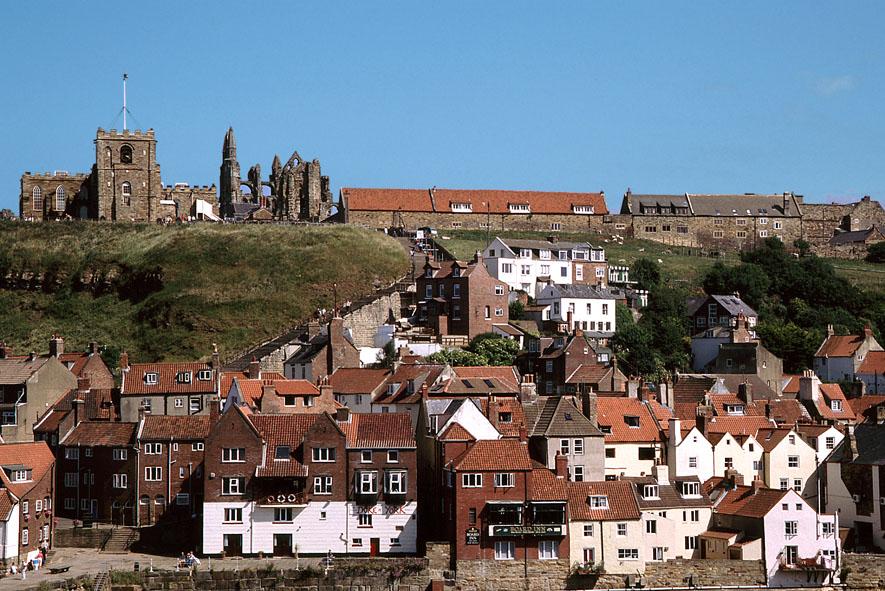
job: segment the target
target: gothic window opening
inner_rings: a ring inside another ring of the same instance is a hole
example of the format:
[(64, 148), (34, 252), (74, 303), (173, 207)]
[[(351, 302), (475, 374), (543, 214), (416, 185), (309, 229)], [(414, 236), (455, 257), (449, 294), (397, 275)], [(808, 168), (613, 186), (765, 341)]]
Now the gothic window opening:
[(43, 202), (42, 189), (39, 187), (34, 187), (32, 191), (32, 202), (34, 210), (43, 210)]
[(56, 210), (61, 211), (65, 211), (66, 201), (66, 196), (64, 188), (62, 186), (58, 186), (55, 192), (56, 200)]
[(133, 154), (132, 147), (128, 145), (123, 145), (120, 150), (120, 162), (126, 164), (132, 164)]
[(131, 193), (132, 195), (131, 183), (127, 181), (123, 181), (121, 188), (121, 192), (123, 197), (124, 204), (127, 206), (131, 206)]

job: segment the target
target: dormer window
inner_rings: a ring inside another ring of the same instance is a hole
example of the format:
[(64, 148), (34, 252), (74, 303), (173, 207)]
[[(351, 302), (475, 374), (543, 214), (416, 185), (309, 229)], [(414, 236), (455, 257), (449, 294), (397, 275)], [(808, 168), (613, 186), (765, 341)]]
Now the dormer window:
[(594, 213), (594, 207), (585, 205), (572, 205), (572, 210), (574, 214), (578, 214), (589, 215)]
[(14, 482), (26, 482), (31, 480), (31, 470), (25, 469), (21, 469), (19, 470), (13, 470), (11, 474), (11, 480)]
[(588, 256), (588, 252), (584, 250), (573, 250), (572, 253), (572, 258), (575, 260), (587, 260)]
[(540, 250), (539, 251), (539, 258), (542, 260), (548, 260), (551, 258), (551, 254), (550, 250), (546, 249), (542, 249)]
[(459, 267), (455, 266), (453, 268), (452, 266), (452, 270), (451, 274), (453, 278), (457, 278), (461, 276), (461, 270)]
[(604, 434), (611, 434), (612, 430), (611, 426), (607, 426), (601, 425), (599, 427), (600, 431)]
[(658, 485), (647, 485), (649, 484), (643, 486), (643, 490), (642, 494), (643, 498), (648, 499), (655, 499), (659, 498), (659, 489)]
[(198, 373), (198, 380), (203, 381), (210, 381), (211, 379), (211, 370), (200, 370)]
[(831, 410), (839, 412), (843, 411), (842, 410), (842, 404), (841, 400), (833, 400), (830, 402)]
[(389, 383), (388, 386), (387, 390), (387, 394), (390, 395), (395, 394), (398, 390), (400, 386), (400, 383)]
[(288, 461), (291, 455), (291, 451), (290, 446), (280, 445), (276, 446), (274, 460), (283, 460)]
[(158, 374), (154, 372), (149, 372), (144, 374), (144, 380), (146, 385), (156, 385), (158, 382)]
[(452, 212), (457, 213), (472, 213), (472, 203), (465, 203), (451, 202), (451, 208)]
[(192, 376), (191, 372), (177, 372), (176, 379), (177, 383), (182, 384), (191, 384)]
[(624, 422), (631, 428), (640, 428), (640, 419), (638, 416), (626, 415), (624, 418)]
[(509, 212), (513, 214), (526, 214), (531, 213), (529, 204), (521, 204), (509, 203)]
[(512, 412), (499, 412), (498, 417), (499, 423), (506, 424), (512, 423)]
[(588, 503), (591, 508), (596, 509), (607, 509), (609, 508), (607, 496), (605, 495), (590, 495), (588, 498)]
[(568, 251), (566, 250), (559, 250), (558, 252), (558, 256), (559, 260), (568, 260)]
[(600, 353), (598, 356), (598, 361), (601, 363), (606, 363), (609, 361), (609, 357), (608, 353)]
[(745, 413), (745, 409), (744, 405), (728, 404), (724, 405), (724, 409), (727, 414), (732, 415), (743, 416)]
[(531, 249), (520, 249), (520, 258), (531, 258)]
[(428, 267), (425, 271), (425, 277), (428, 278), (432, 278), (433, 274), (433, 269), (430, 267)]
[(700, 496), (700, 482), (683, 482), (681, 494), (685, 497), (692, 496)]

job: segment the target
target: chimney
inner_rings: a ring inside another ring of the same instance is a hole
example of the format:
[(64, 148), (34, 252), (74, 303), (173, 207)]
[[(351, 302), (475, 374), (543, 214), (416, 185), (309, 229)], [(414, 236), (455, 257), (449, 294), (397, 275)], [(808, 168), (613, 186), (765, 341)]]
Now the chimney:
[(847, 426), (848, 432), (848, 436), (847, 434), (849, 451), (851, 460), (853, 461), (857, 459), (859, 454), (855, 432), (855, 427), (852, 423)]
[(765, 485), (763, 481), (757, 477), (751, 482), (751, 494), (754, 495), (761, 489), (765, 488)]
[(559, 237), (555, 235), (551, 235), (547, 237), (547, 241), (554, 244), (558, 243), (559, 239)]
[(31, 351), (28, 356), (28, 358), (31, 362), (32, 361), (36, 360), (37, 356), (37, 355), (35, 351)]
[(319, 389), (320, 391), (319, 402), (324, 402), (330, 406), (334, 406), (334, 397), (333, 388), (327, 375), (320, 379)]
[(315, 321), (309, 321), (307, 327), (307, 336), (309, 341), (312, 340), (320, 334), (321, 328), (319, 322)]
[(521, 403), (530, 403), (537, 400), (537, 387), (534, 378), (535, 378), (534, 374), (528, 374), (522, 375), (522, 379), (520, 383), (520, 389), (519, 398)]
[(73, 424), (72, 428), (76, 428), (84, 418), (85, 404), (85, 400), (80, 397), (78, 391), (78, 395), (73, 397), (71, 403), (73, 414)]
[(209, 417), (210, 427), (216, 423), (217, 423), (220, 417), (221, 407), (221, 402), (220, 398), (216, 396), (212, 396), (209, 400)]
[(572, 332), (573, 326), (573, 318), (574, 314), (572, 310), (568, 310), (566, 318), (567, 318), (567, 332)]
[(669, 476), (669, 467), (665, 464), (656, 464), (653, 468), (653, 474), (655, 479), (659, 485), (670, 485)]
[(0, 342), (0, 359), (4, 359), (9, 357), (12, 355), (12, 351), (11, 347), (4, 342)]
[(739, 485), (743, 485), (744, 481), (743, 475), (734, 468), (729, 468), (724, 472), (725, 479), (729, 484), (731, 489)]
[(64, 353), (64, 339), (57, 334), (54, 334), (49, 343), (49, 350), (50, 356), (57, 358)]
[(682, 439), (681, 428), (681, 423), (680, 419), (676, 418), (671, 418), (668, 420), (669, 428), (669, 439), (673, 447), (677, 446), (681, 443)]
[(90, 355), (96, 355), (100, 353), (99, 346), (97, 342), (95, 341), (90, 341), (88, 347), (88, 351)]
[(528, 434), (526, 426), (524, 424), (520, 424), (519, 427), (519, 440), (523, 443), (527, 443), (528, 439)]
[(639, 394), (640, 382), (640, 378), (633, 377), (628, 380), (627, 387), (627, 397), (632, 398), (638, 398)]
[(828, 338), (833, 336), (835, 335), (833, 326), (832, 324), (828, 324), (826, 329), (826, 333)]
[(738, 390), (738, 397), (745, 402), (745, 404), (749, 405), (753, 403), (752, 385), (748, 382), (744, 382), (739, 385)]
[(350, 422), (350, 408), (346, 407), (340, 407), (336, 409), (336, 421), (340, 423), (346, 423)]
[(597, 395), (591, 390), (581, 393), (581, 410), (583, 415), (596, 427), (598, 427)]
[(862, 335), (865, 339), (869, 339), (873, 337), (873, 333), (871, 327), (869, 323), (866, 323), (864, 326)]
[(129, 371), (129, 359), (128, 354), (125, 350), (120, 354), (119, 361), (119, 368), (123, 371)]
[(816, 402), (818, 401), (820, 394), (820, 379), (816, 376), (812, 370), (804, 370), (802, 375), (799, 380), (800, 387), (799, 396), (800, 400)]
[(564, 479), (568, 479), (568, 457), (558, 452), (557, 451), (555, 458), (555, 474), (557, 478)]
[(345, 348), (348, 344), (344, 335), (344, 320), (336, 314), (330, 321), (328, 325), (328, 337), (329, 341), (327, 359), (328, 375), (332, 374), (345, 363)]
[(78, 396), (83, 395), (90, 390), (90, 381), (88, 377), (77, 377), (77, 384)]
[(247, 372), (248, 379), (261, 379), (261, 368), (260, 363), (255, 356), (252, 356), (249, 365)]
[(211, 365), (210, 363), (211, 368), (217, 371), (220, 369), (220, 356), (216, 342), (212, 344), (213, 350), (211, 361)]

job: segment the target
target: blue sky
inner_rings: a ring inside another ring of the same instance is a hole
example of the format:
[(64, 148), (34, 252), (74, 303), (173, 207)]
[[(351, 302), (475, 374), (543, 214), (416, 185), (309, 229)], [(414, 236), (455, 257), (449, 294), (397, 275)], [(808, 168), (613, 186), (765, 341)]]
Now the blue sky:
[(235, 128), (243, 171), (258, 161), (266, 172), (276, 152), (285, 160), (295, 147), (307, 159), (319, 158), (335, 192), (343, 186), (486, 188), (586, 191), (605, 190), (610, 208), (618, 208), (623, 192), (800, 192), (813, 201), (845, 200), (868, 194), (885, 199), (885, 2), (467, 2), (240, 3), (216, 2), (4, 2), (0, 27), (0, 207), (18, 209), (19, 177), (24, 170), (89, 170), (96, 127), (120, 127), (120, 74), (129, 72), (130, 126), (156, 129), (163, 182), (217, 183), (222, 139), (229, 124)]

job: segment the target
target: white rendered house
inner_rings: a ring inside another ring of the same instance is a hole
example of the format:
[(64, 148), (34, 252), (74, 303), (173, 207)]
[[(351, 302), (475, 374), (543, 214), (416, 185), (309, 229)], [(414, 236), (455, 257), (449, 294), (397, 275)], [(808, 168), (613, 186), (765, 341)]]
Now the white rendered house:
[(565, 285), (551, 284), (542, 289), (535, 300), (538, 305), (547, 307), (543, 313), (543, 319), (569, 324), (569, 328), (580, 328), (586, 331), (613, 334), (616, 330), (615, 298), (609, 290), (589, 285)]

